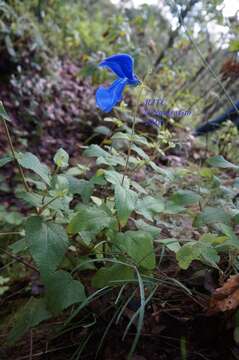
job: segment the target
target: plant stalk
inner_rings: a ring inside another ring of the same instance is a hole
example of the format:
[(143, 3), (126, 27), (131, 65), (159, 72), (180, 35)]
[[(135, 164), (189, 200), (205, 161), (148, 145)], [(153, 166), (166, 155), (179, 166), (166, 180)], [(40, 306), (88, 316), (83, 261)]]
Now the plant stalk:
[(20, 256), (15, 255), (2, 248), (0, 248), (0, 252), (1, 251), (18, 262), (22, 263), (24, 265), (32, 270), (37, 271), (35, 272), (39, 272), (37, 268), (26, 261)]
[(11, 151), (13, 158), (17, 166), (21, 177), (26, 191), (28, 192), (32, 191), (31, 190), (28, 185), (24, 175), (23, 169), (22, 168), (18, 161), (13, 144), (8, 127), (6, 120), (2, 117), (3, 122), (5, 131), (7, 138)]
[(45, 209), (53, 202), (59, 198), (59, 196), (57, 196), (55, 197), (50, 200), (39, 209), (38, 212), (39, 215), (42, 214)]
[(130, 142), (129, 143), (127, 157), (123, 176), (121, 185), (123, 186), (124, 181), (128, 168), (129, 158), (130, 158), (133, 141), (135, 132), (136, 116), (140, 101), (140, 99), (142, 92), (143, 88), (143, 84), (142, 84), (138, 94), (136, 104), (134, 109), (133, 120), (131, 132)]

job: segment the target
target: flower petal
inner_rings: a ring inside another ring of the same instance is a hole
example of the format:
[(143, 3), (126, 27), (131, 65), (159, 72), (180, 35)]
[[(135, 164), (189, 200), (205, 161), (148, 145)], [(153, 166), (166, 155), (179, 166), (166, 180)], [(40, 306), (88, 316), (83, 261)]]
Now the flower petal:
[(110, 112), (115, 105), (122, 99), (122, 94), (125, 87), (127, 83), (127, 78), (121, 78), (116, 80), (115, 80), (109, 88), (100, 87), (97, 89), (96, 96), (96, 101), (97, 105), (102, 111), (106, 112)]
[(134, 60), (130, 55), (126, 54), (116, 54), (118, 55), (113, 55), (107, 58), (100, 63), (99, 66), (104, 67), (106, 67), (113, 71), (118, 77), (123, 78), (127, 78), (132, 81), (135, 77), (134, 72)]

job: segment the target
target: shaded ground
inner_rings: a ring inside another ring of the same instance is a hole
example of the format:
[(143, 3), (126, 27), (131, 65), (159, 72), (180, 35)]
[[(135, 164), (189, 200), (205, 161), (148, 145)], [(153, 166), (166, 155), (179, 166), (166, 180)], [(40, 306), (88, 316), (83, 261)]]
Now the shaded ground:
[[(218, 285), (213, 273), (209, 271), (202, 272), (202, 266), (195, 261), (189, 271), (180, 271), (173, 258), (170, 254), (168, 260), (164, 260), (157, 275), (159, 287), (152, 300), (147, 307), (143, 329), (136, 353), (132, 359), (137, 360), (151, 359), (159, 360), (198, 360), (202, 359), (219, 360), (234, 360), (239, 358), (239, 349), (232, 340), (234, 324), (233, 312), (212, 315), (208, 313), (208, 306), (211, 291)], [(126, 338), (122, 342), (122, 337), (129, 321), (134, 313), (138, 308), (140, 301), (137, 295), (127, 306), (117, 326), (114, 320), (110, 328), (107, 328), (119, 308), (114, 304), (118, 294), (116, 290), (105, 295), (90, 304), (88, 308), (81, 312), (73, 321), (74, 329), (61, 336), (57, 331), (64, 321), (62, 317), (44, 323), (24, 336), (16, 345), (8, 347), (5, 343), (1, 349), (1, 360), (30, 359), (32, 341), (32, 358), (65, 360), (76, 359), (83, 341), (88, 340), (79, 359), (94, 359), (98, 350), (98, 359), (126, 359), (129, 350), (136, 333), (136, 323), (132, 325)], [(32, 275), (29, 273), (30, 278), (26, 278), (25, 282), (17, 283), (3, 298), (1, 302), (1, 312), (6, 312), (5, 305), (14, 313), (15, 304), (30, 296), (29, 285)], [(191, 289), (192, 295), (186, 293), (181, 287), (169, 280), (175, 278)], [(129, 289), (125, 292), (124, 303), (133, 290)], [(8, 331), (6, 328), (0, 338), (4, 340)], [(106, 336), (102, 344), (100, 343), (105, 334)], [(199, 275), (195, 277), (195, 269)]]
[[(41, 69), (29, 69), (26, 73), (13, 75), (10, 81), (0, 86), (0, 97), (12, 118), (11, 132), (17, 142), (17, 148), (26, 147), (30, 149), (34, 153), (42, 158), (51, 160), (57, 149), (61, 147), (65, 148), (72, 157), (77, 157), (83, 141), (92, 134), (92, 127), (96, 126), (98, 122), (94, 99), (94, 88), (88, 80), (82, 80), (80, 75), (81, 65), (72, 63), (68, 60), (63, 60), (54, 62), (54, 67), (49, 65), (47, 73)], [(0, 139), (0, 155), (5, 153), (6, 145), (6, 139), (4, 134), (1, 130)]]

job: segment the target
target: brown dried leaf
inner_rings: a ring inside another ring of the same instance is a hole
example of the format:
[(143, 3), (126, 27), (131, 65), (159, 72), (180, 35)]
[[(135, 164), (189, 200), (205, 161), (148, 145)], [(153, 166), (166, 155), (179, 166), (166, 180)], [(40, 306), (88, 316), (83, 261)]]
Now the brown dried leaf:
[(211, 314), (222, 311), (222, 312), (231, 310), (236, 309), (239, 305), (239, 275), (235, 275), (233, 276), (232, 276), (225, 282), (223, 286), (215, 290), (215, 291), (210, 300), (208, 313)]

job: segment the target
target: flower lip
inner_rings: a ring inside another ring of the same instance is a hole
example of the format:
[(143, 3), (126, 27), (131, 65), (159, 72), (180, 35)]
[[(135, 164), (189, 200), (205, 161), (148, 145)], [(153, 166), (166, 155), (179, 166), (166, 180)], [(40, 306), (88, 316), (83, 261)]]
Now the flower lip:
[(100, 67), (104, 67), (108, 69), (114, 73), (118, 77), (109, 88), (99, 87), (96, 93), (96, 101), (97, 105), (102, 111), (106, 112), (110, 112), (116, 104), (122, 100), (122, 94), (126, 85), (136, 86), (140, 84), (141, 82), (134, 73), (134, 59), (130, 55), (126, 54), (117, 54), (109, 57), (103, 60), (99, 65)]

